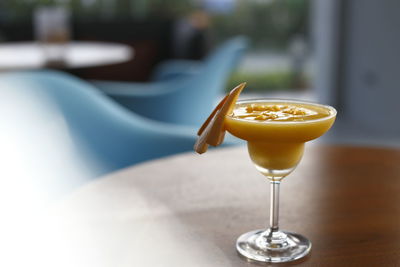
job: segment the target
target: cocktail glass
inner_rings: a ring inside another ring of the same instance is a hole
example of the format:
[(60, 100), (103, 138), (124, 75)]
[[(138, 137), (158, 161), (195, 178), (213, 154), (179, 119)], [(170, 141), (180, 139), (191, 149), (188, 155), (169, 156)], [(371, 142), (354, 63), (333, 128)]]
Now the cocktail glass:
[(302, 158), (305, 142), (315, 139), (327, 132), (334, 122), (336, 115), (336, 110), (329, 106), (299, 101), (283, 100), (259, 99), (255, 100), (237, 101), (235, 109), (253, 104), (266, 105), (292, 105), (302, 108), (308, 107), (325, 114), (322, 118), (307, 118), (294, 121), (266, 121), (248, 120), (229, 114), (225, 117), (225, 127), (228, 132), (237, 137), (247, 141), (249, 154), (258, 171), (268, 178), (270, 182), (270, 224), (268, 229), (256, 230), (241, 235), (237, 240), (236, 247), (239, 253), (249, 259), (264, 262), (285, 262), (299, 259), (307, 255), (311, 249), (311, 241), (299, 234), (280, 230), (278, 222), (279, 216), (279, 187), (282, 179), (292, 172)]

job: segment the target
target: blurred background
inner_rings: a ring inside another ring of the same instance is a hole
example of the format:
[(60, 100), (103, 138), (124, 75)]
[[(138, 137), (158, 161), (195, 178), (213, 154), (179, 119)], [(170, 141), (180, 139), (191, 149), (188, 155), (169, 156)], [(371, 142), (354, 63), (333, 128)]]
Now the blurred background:
[[(314, 80), (315, 46), (312, 40), (311, 16), (313, 8), (311, 0), (167, 0), (6, 0), (0, 2), (0, 81), (5, 92), (10, 91), (3, 99), (5, 110), (3, 127), (25, 134), (21, 136), (10, 132), (2, 136), (3, 144), (9, 143), (10, 135), (22, 154), (8, 160), (11, 167), (13, 162), (29, 162), (34, 168), (25, 173), (27, 180), (41, 188), (51, 188), (51, 198), (61, 195), (92, 179), (127, 166), (151, 159), (191, 150), (196, 137), (195, 132), (224, 94), (243, 81), (248, 84), (242, 98), (250, 98), (264, 96), (317, 100), (311, 88)], [(226, 145), (237, 145), (237, 141), (228, 138)], [(58, 178), (48, 177), (56, 171)], [(40, 178), (29, 177), (37, 173)], [(57, 172), (65, 168), (69, 171)], [(169, 140), (168, 146), (163, 140)]]
[[(201, 60), (216, 46), (231, 37), (237, 35), (246, 35), (251, 41), (251, 47), (241, 63), (239, 69), (230, 77), (227, 89), (244, 80), (249, 82), (248, 90), (258, 92), (305, 89), (310, 87), (312, 58), (312, 49), (310, 37), (310, 0), (253, 0), (249, 1), (233, 0), (173, 0), (169, 1), (147, 0), (84, 0), (76, 1), (26, 0), (5, 0), (0, 3), (0, 38), (1, 42), (30, 41), (40, 39), (37, 28), (41, 26), (37, 18), (44, 7), (62, 7), (68, 18), (62, 39), (118, 42), (131, 46), (135, 51), (135, 57), (126, 62), (112, 66), (75, 69), (68, 71), (84, 79), (92, 79), (134, 81), (148, 81), (153, 69), (159, 62), (174, 58)], [(65, 16), (62, 11), (57, 16)], [(55, 8), (50, 13), (55, 14)]]

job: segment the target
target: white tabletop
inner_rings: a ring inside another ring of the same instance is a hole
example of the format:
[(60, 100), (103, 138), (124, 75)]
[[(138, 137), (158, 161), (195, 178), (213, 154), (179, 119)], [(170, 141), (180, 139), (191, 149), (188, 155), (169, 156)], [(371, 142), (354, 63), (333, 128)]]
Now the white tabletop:
[(92, 67), (125, 62), (132, 58), (134, 53), (131, 47), (122, 44), (99, 42), (86, 42), (74, 41), (63, 45), (45, 45), (34, 42), (26, 42), (6, 43), (0, 44), (0, 70), (36, 69), (45, 67), (49, 57), (59, 57), (60, 51), (62, 51), (62, 61), (59, 67), (66, 68), (71, 68)]

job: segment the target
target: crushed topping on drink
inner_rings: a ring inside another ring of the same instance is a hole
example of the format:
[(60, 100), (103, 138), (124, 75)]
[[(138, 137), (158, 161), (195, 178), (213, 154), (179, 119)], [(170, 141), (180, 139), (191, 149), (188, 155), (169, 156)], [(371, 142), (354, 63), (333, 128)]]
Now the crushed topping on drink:
[(317, 109), (314, 107), (301, 104), (298, 105), (294, 104), (277, 103), (275, 104), (251, 103), (253, 104), (248, 104), (237, 106), (234, 110), (231, 116), (234, 117), (247, 120), (262, 121), (298, 121), (311, 120), (325, 117), (329, 116), (329, 112), (323, 109)]

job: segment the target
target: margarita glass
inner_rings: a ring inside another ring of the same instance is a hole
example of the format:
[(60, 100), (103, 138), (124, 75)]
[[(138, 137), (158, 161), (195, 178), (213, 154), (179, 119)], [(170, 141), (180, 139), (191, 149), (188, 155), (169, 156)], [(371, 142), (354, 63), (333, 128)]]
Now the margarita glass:
[(311, 242), (303, 236), (298, 234), (280, 230), (278, 225), (279, 211), (279, 187), (281, 180), (293, 171), (301, 159), (303, 154), (305, 142), (315, 139), (327, 132), (334, 122), (336, 115), (336, 110), (329, 106), (300, 101), (284, 100), (257, 99), (253, 100), (237, 101), (232, 111), (225, 116), (225, 129), (233, 135), (247, 141), (248, 149), (250, 157), (258, 171), (269, 179), (271, 188), (270, 217), (270, 228), (252, 231), (244, 234), (237, 239), (236, 247), (239, 253), (249, 259), (265, 262), (286, 262), (301, 258), (308, 254), (311, 248)]

